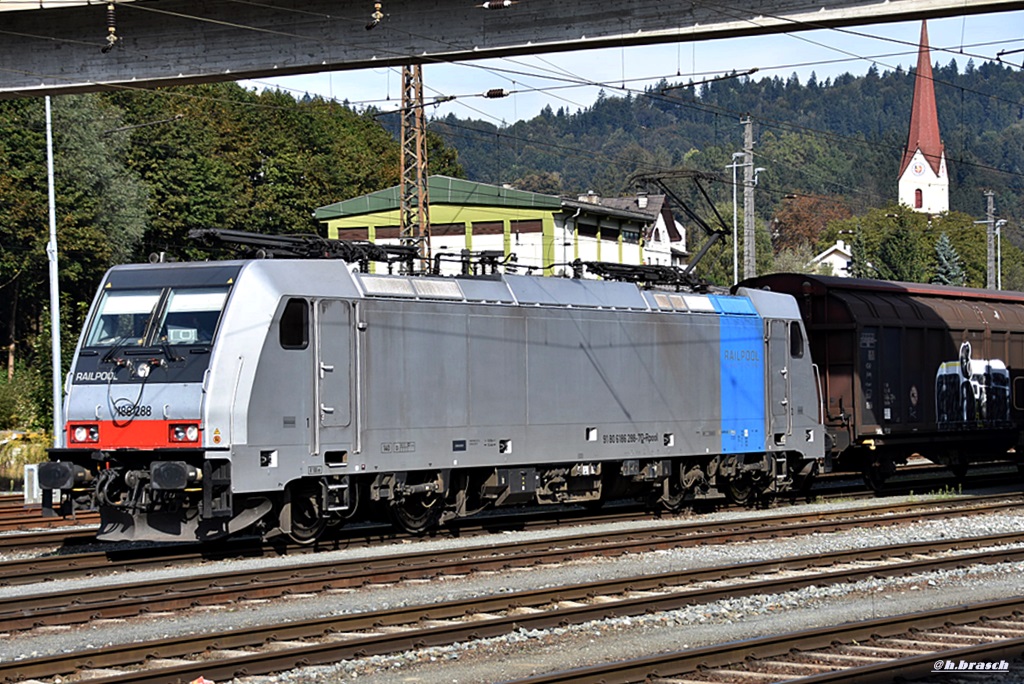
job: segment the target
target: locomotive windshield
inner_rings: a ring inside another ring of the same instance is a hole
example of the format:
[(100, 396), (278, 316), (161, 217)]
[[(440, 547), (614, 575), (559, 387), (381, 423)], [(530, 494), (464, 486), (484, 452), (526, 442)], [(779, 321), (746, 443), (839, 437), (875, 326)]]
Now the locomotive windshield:
[(139, 347), (161, 345), (199, 345), (212, 343), (227, 295), (228, 287), (209, 288), (175, 288), (107, 291), (103, 294), (85, 345), (91, 347)]

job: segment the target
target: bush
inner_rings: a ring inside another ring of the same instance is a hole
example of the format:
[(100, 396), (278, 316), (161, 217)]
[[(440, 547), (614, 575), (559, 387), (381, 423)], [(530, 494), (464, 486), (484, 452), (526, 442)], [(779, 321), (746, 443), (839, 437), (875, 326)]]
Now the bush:
[(25, 369), (17, 367), (12, 378), (8, 379), (6, 373), (0, 374), (0, 430), (27, 429), (38, 425), (39, 416), (34, 397), (38, 396), (38, 377)]
[(48, 436), (41, 433), (31, 433), (7, 431), (0, 431), (0, 481), (8, 481), (12, 483), (21, 482), (25, 465), (43, 462), (47, 460), (47, 449), (51, 444)]

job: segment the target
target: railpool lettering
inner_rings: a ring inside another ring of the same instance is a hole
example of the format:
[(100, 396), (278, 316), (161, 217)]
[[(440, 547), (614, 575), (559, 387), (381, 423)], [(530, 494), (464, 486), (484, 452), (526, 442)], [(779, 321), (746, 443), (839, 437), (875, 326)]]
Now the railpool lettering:
[(723, 357), (725, 361), (734, 362), (759, 362), (761, 359), (759, 350), (753, 349), (725, 349), (723, 352)]
[(75, 377), (76, 382), (91, 382), (102, 381), (107, 382), (116, 380), (114, 371), (87, 371), (83, 372), (76, 372)]

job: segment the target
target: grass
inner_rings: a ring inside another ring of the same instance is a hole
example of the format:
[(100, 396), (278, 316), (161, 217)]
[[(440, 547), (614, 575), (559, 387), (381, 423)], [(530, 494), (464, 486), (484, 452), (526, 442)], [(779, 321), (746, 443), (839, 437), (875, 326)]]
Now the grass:
[(962, 484), (957, 484), (955, 488), (947, 483), (940, 489), (929, 492), (923, 495), (916, 495), (914, 491), (910, 490), (908, 497), (909, 502), (917, 502), (923, 499), (948, 499), (962, 496)]

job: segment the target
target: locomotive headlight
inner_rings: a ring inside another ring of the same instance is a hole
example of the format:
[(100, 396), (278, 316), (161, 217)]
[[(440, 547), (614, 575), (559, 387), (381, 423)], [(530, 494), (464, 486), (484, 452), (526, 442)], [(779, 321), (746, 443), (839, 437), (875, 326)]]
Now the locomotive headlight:
[(135, 368), (135, 372), (137, 376), (144, 379), (148, 377), (151, 369), (150, 364), (144, 362), (140, 364)]
[(70, 435), (72, 443), (95, 443), (99, 441), (99, 430), (97, 425), (78, 425), (73, 428)]
[(170, 426), (170, 433), (169, 438), (171, 442), (177, 442), (181, 443), (190, 442), (199, 442), (199, 426), (194, 424), (175, 424)]

